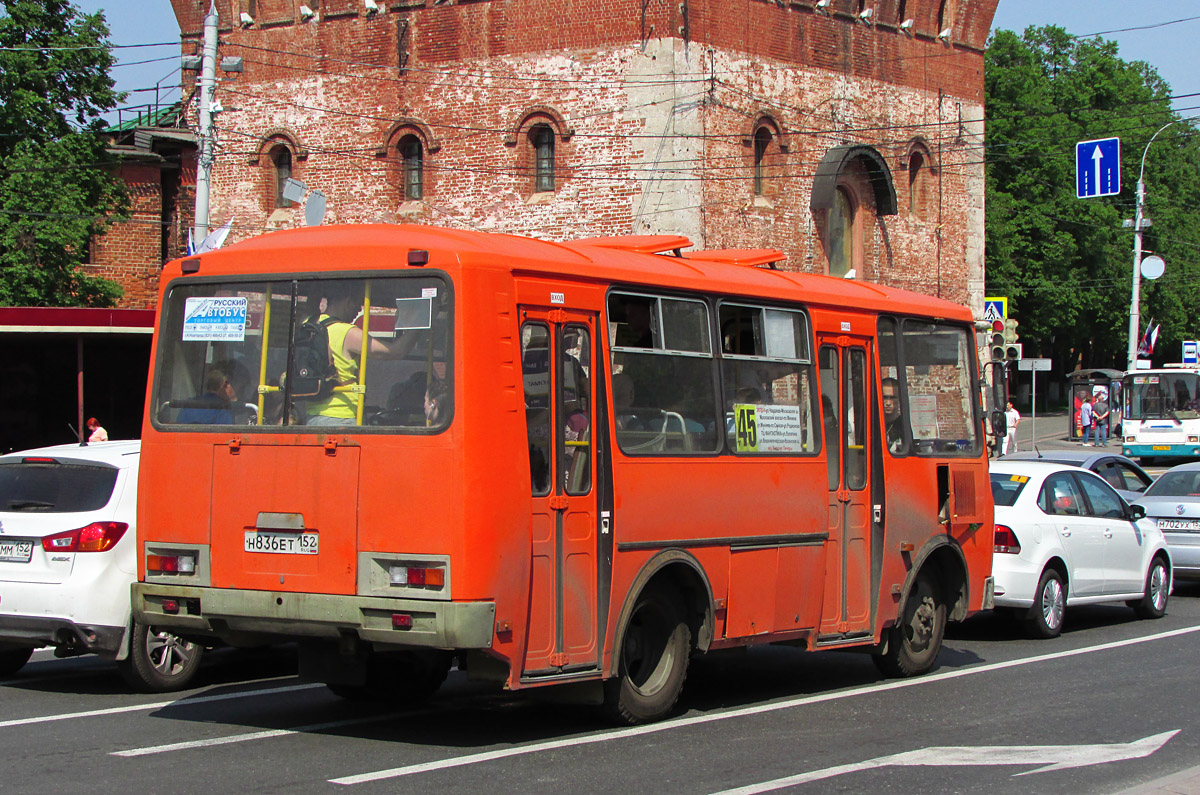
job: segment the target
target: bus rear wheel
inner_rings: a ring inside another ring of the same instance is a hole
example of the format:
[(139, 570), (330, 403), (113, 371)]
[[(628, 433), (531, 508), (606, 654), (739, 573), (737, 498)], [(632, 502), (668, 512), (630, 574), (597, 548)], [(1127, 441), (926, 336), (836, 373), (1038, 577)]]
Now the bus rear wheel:
[(453, 652), (440, 650), (415, 650), (411, 651), (374, 653), (368, 663), (366, 681), (363, 685), (327, 684), (331, 692), (345, 699), (359, 701), (382, 699), (396, 704), (413, 705), (425, 702), (435, 694), (447, 677), (453, 662)]
[(638, 597), (624, 632), (615, 676), (605, 683), (605, 708), (614, 719), (629, 726), (656, 721), (668, 715), (678, 699), (686, 677), (691, 641), (691, 636), (682, 599), (675, 591), (660, 586), (645, 589)]
[(874, 656), (875, 664), (884, 675), (892, 677), (911, 677), (926, 673), (934, 667), (945, 632), (947, 611), (939, 577), (933, 567), (927, 566), (919, 573), (906, 602), (903, 616), (898, 623), (886, 631), (886, 652)]

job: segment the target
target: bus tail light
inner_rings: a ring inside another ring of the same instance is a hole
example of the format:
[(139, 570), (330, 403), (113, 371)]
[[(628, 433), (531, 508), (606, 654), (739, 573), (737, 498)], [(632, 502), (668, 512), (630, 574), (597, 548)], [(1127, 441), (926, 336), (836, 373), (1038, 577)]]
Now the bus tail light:
[(195, 574), (196, 555), (190, 554), (175, 554), (169, 555), (147, 554), (146, 563), (147, 572), (151, 574)]
[(431, 567), (409, 566), (401, 564), (391, 565), (389, 572), (390, 584), (397, 586), (422, 587), (436, 589), (444, 588), (445, 580), (445, 569), (441, 567)]
[(1019, 554), (1021, 549), (1019, 541), (1011, 528), (1003, 525), (996, 525), (994, 537), (994, 553)]
[(402, 629), (406, 630), (413, 628), (413, 618), (411, 614), (401, 613), (392, 614), (392, 625), (394, 629)]
[(94, 522), (88, 526), (47, 536), (42, 539), (43, 549), (48, 552), (103, 552), (114, 547), (128, 529), (128, 524), (120, 522)]

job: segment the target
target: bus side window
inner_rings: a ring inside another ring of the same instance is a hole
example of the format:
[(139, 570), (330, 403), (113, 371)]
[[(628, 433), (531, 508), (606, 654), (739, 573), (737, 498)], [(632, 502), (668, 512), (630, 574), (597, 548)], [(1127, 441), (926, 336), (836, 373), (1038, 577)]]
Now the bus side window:
[(549, 327), (539, 323), (526, 323), (521, 330), (522, 363), (528, 438), (528, 449), (533, 495), (544, 495), (549, 493), (551, 484), (550, 467), (553, 435), (551, 429), (549, 337)]

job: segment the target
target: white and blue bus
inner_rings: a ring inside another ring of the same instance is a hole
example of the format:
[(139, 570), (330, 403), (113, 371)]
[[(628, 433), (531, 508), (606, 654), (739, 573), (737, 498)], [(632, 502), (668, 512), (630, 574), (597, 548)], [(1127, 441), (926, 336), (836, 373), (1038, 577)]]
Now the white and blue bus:
[(1126, 456), (1137, 457), (1144, 463), (1149, 459), (1167, 458), (1200, 457), (1200, 367), (1193, 365), (1169, 365), (1161, 369), (1144, 370), (1128, 373), (1123, 380), (1123, 413), (1122, 428), (1123, 452)]

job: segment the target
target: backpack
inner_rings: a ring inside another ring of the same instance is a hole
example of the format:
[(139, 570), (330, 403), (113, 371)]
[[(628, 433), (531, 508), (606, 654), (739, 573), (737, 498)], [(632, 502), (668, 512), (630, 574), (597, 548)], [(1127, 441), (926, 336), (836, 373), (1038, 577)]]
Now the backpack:
[(337, 320), (328, 316), (320, 320), (311, 317), (296, 327), (294, 339), (294, 353), (292, 391), (292, 397), (308, 397), (325, 398), (333, 394), (333, 388), (340, 384), (336, 367), (330, 349), (328, 327)]

